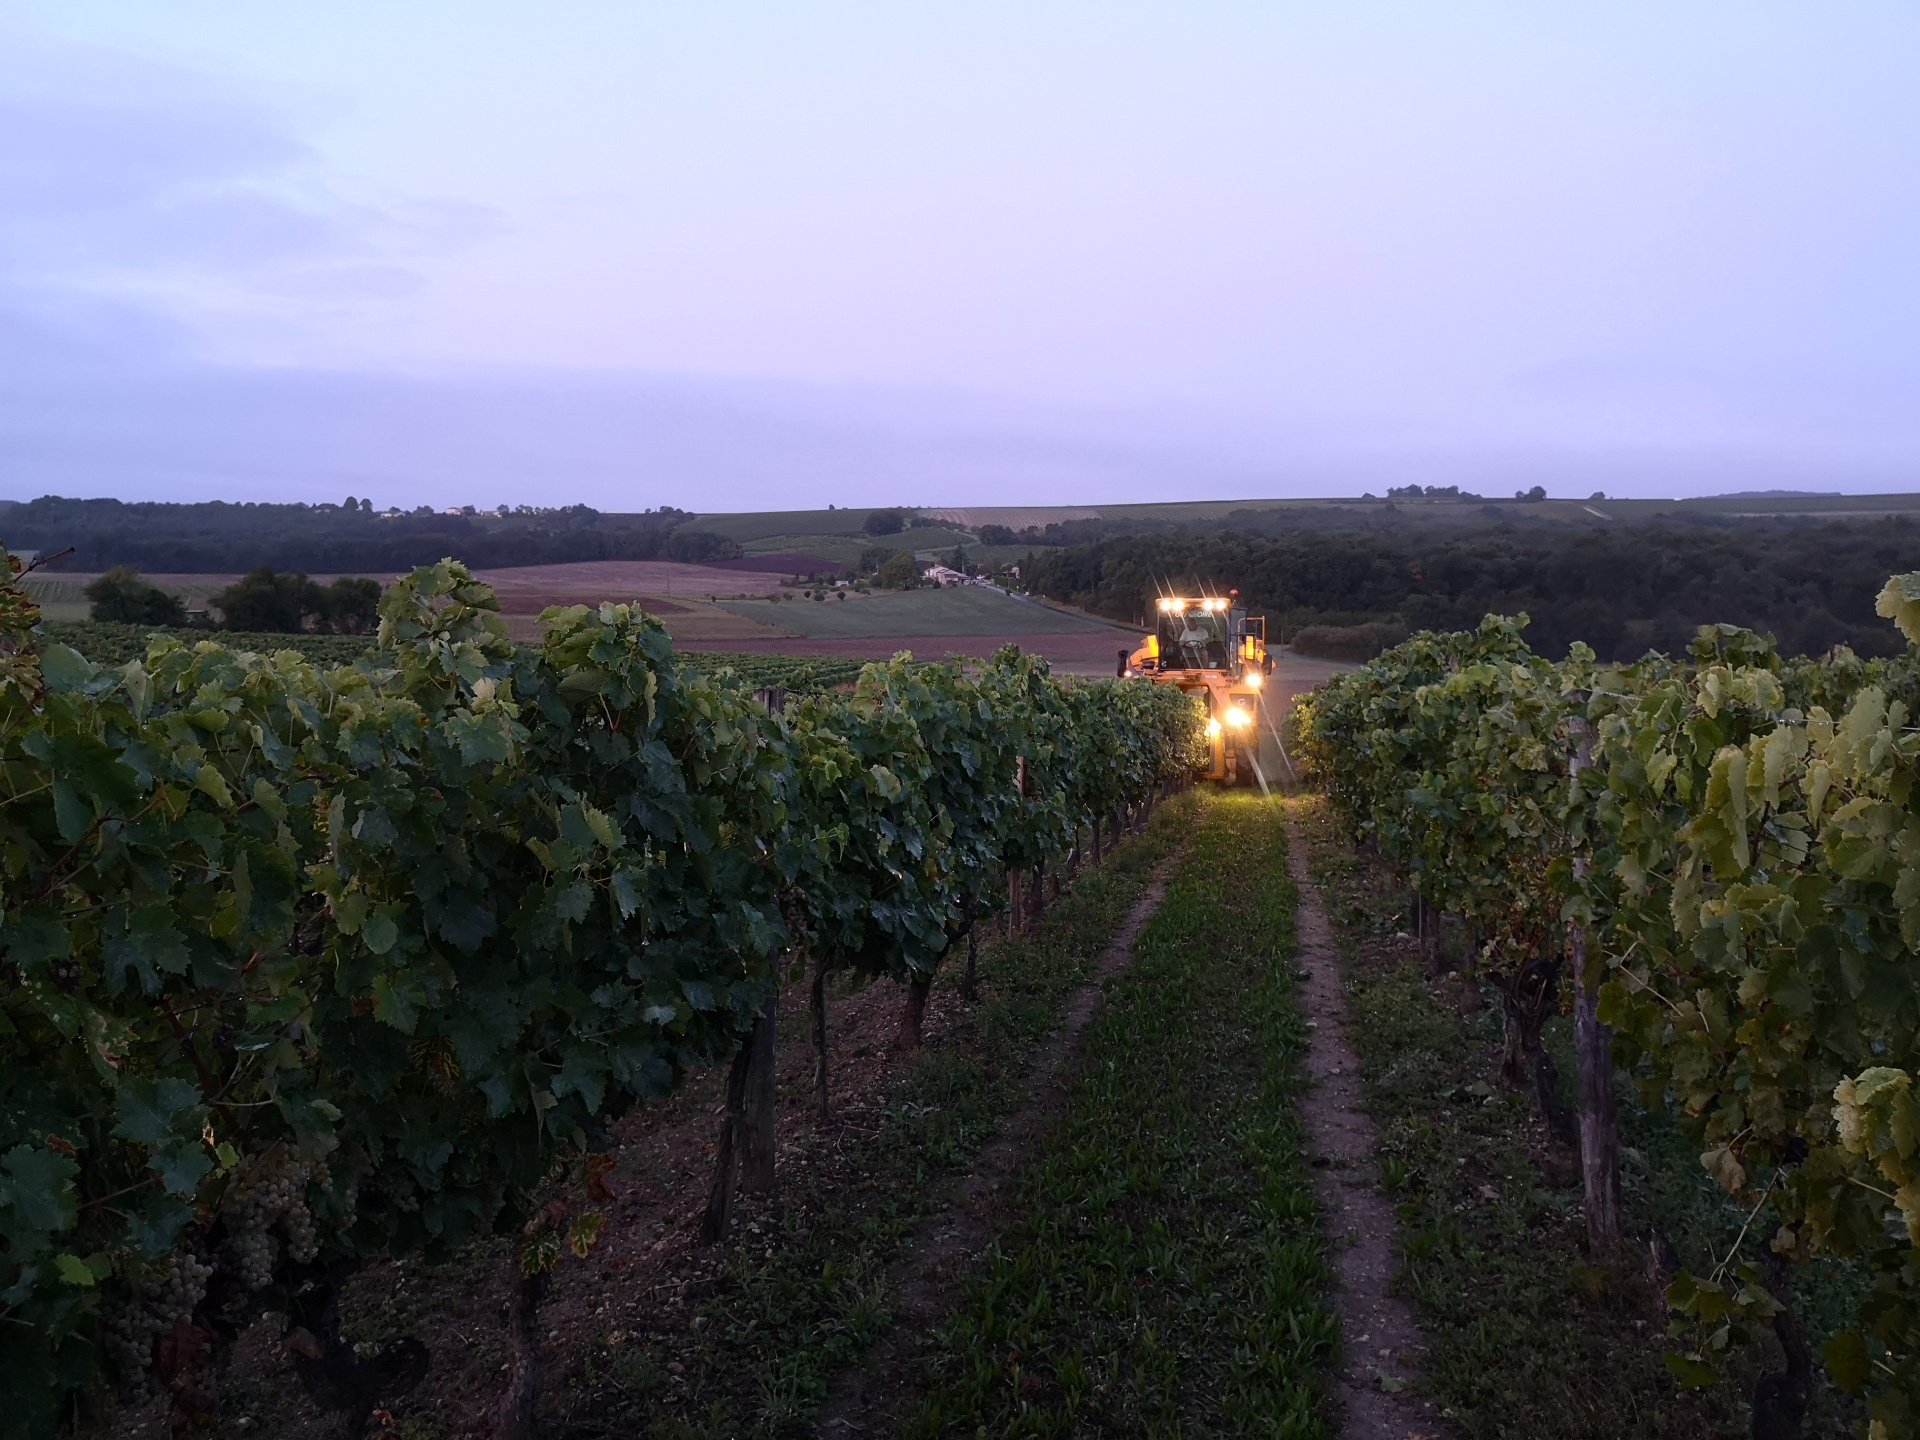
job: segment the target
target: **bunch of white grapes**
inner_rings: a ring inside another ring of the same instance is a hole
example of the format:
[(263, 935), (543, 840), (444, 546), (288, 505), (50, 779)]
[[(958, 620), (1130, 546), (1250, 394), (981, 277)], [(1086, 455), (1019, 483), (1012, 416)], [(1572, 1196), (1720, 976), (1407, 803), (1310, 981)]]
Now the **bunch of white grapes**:
[(278, 1223), (292, 1260), (304, 1264), (316, 1258), (319, 1246), (313, 1218), (304, 1198), (308, 1181), (320, 1178), (323, 1184), (330, 1178), (307, 1162), (280, 1158), (265, 1163), (233, 1187), (224, 1204), (229, 1241), (246, 1289), (257, 1290), (271, 1284), (276, 1260), (276, 1241), (270, 1230)]
[(142, 1383), (157, 1338), (171, 1331), (177, 1320), (189, 1317), (204, 1297), (213, 1266), (188, 1253), (176, 1252), (150, 1275), (137, 1293), (126, 1304), (108, 1310), (104, 1322), (106, 1350), (123, 1378), (130, 1383)]

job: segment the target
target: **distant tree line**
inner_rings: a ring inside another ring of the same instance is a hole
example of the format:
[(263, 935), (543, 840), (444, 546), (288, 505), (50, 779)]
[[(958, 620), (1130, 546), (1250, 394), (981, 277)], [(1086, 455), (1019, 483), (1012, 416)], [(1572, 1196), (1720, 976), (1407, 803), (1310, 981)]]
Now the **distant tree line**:
[(940, 522), (924, 515), (900, 508), (883, 508), (872, 511), (863, 522), (863, 530), (867, 535), (877, 536), (898, 534), (905, 530), (923, 528), (940, 528)]
[(226, 628), (238, 631), (362, 635), (376, 632), (379, 623), (378, 606), (382, 589), (378, 581), (362, 577), (338, 577), (324, 588), (300, 572), (280, 573), (261, 565), (234, 584), (210, 596), (209, 604), (221, 612)]
[(49, 496), (0, 508), (0, 539), (10, 550), (52, 552), (71, 546), (74, 553), (53, 568), (97, 572), (125, 564), (150, 573), (245, 572), (259, 566), (312, 573), (398, 572), (454, 555), (477, 569), (595, 560), (662, 558), (694, 562), (733, 558), (742, 553), (736, 541), (689, 525), (692, 515), (670, 506), (640, 514), (607, 515), (583, 505), (552, 509), (521, 507), (511, 512), (434, 513), (426, 506), (405, 514), (377, 513), (361, 501), (332, 505), (126, 502)]
[(1680, 653), (1701, 623), (1729, 622), (1773, 634), (1787, 653), (1816, 653), (1842, 643), (1865, 655), (1894, 654), (1904, 648), (1897, 630), (1874, 611), (1874, 598), (1890, 573), (1920, 570), (1920, 527), (1899, 520), (1758, 528), (1629, 526), (1556, 533), (1509, 527), (1469, 533), (1312, 533), (1274, 536), (1174, 534), (1112, 538), (1081, 546), (1037, 551), (1023, 563), (1023, 580), (1037, 593), (1128, 623), (1146, 618), (1157, 594), (1237, 589), (1280, 639), (1314, 626), (1323, 632), (1373, 625), (1370, 634), (1345, 637), (1367, 653), (1402, 629), (1466, 629), (1490, 612), (1531, 616), (1527, 639), (1538, 650), (1559, 657), (1575, 639), (1587, 642), (1604, 659), (1631, 659), (1650, 649)]

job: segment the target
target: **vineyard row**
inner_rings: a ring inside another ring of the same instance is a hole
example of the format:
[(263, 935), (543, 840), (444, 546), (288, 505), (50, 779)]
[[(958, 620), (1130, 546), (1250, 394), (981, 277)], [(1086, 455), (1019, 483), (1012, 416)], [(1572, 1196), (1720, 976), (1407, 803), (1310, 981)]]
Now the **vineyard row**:
[(867, 667), (852, 690), (763, 703), (739, 676), (683, 664), (658, 622), (623, 604), (550, 612), (542, 646), (511, 645), (490, 590), (449, 561), (401, 579), (382, 598), (380, 649), (346, 665), (157, 638), (143, 657), (106, 668), (44, 638), (18, 586), (0, 590), (0, 1434), (42, 1434), (109, 1388), (161, 1383), (275, 1297), (281, 1305), (367, 1256), (452, 1247), (508, 1223), (520, 1227), (525, 1315), (564, 1248), (586, 1253), (604, 1221), (596, 1196), (610, 1124), (633, 1105), (669, 1095), (690, 1072), (732, 1063), (707, 1231), (725, 1232), (734, 1184), (771, 1180), (770, 1085), (774, 1002), (783, 980), (811, 979), (822, 1107), (827, 1104), (824, 988), (834, 972), (900, 982), (910, 1043), (935, 969), (989, 917), (1043, 896), (1045, 881), (1194, 772), (1204, 718), (1185, 696), (1138, 682), (1062, 683), (1012, 646), (978, 669), (899, 663)]
[[(1698, 1142), (1702, 1165), (1750, 1215), (1740, 1241), (1702, 1273), (1679, 1273), (1666, 1292), (1680, 1346), (1668, 1361), (1683, 1383), (1710, 1383), (1721, 1360), (1770, 1328), (1787, 1362), (1755, 1404), (1796, 1427), (1811, 1389), (1814, 1354), (1788, 1301), (1788, 1265), (1841, 1260), (1868, 1274), (1852, 1321), (1818, 1350), (1834, 1383), (1865, 1394), (1872, 1440), (1910, 1440), (1920, 1433), (1920, 1098), (1920, 727), (1920, 574), (1889, 580), (1878, 606), (1910, 640), (1903, 656), (1865, 662), (1842, 648), (1815, 659), (1782, 659), (1771, 641), (1731, 626), (1703, 627), (1688, 656), (1601, 667), (1582, 645), (1557, 664), (1530, 652), (1517, 621), (1489, 616), (1475, 632), (1419, 635), (1310, 696), (1298, 717), (1308, 758), (1353, 839), (1376, 848), (1416, 889), (1417, 927), (1431, 946), (1446, 912), (1467, 926), (1475, 966), (1502, 994), (1508, 1077), (1533, 1086), (1552, 1132), (1580, 1154), (1590, 1246), (1603, 1255), (1623, 1242), (1614, 1087), (1622, 1070)], [(1541, 1029), (1570, 989), (1578, 1070), (1573, 1111), (1564, 1109)]]

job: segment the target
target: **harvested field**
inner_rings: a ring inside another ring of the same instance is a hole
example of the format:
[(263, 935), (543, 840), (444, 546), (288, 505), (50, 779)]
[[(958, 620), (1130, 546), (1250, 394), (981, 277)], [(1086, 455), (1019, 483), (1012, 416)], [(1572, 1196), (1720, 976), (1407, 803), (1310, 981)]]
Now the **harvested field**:
[(724, 607), (751, 618), (764, 618), (813, 639), (836, 640), (910, 635), (952, 637), (1006, 634), (1021, 636), (1087, 634), (1125, 638), (1131, 634), (1104, 621), (1069, 610), (1019, 598), (985, 586), (958, 586), (949, 588), (850, 595), (825, 601), (782, 604), (774, 615), (764, 615), (775, 607), (748, 601), (723, 602)]
[(546, 603), (583, 603), (576, 599), (546, 599), (550, 596), (575, 597), (621, 601), (644, 595), (705, 600), (709, 597), (760, 596), (779, 592), (783, 587), (779, 573), (728, 569), (666, 561), (598, 561), (480, 571), (475, 576), (494, 588), (507, 613), (535, 613)]
[(541, 632), (537, 616), (550, 605), (595, 605), (608, 601), (638, 603), (661, 619), (676, 642), (684, 646), (719, 645), (728, 648), (755, 648), (755, 643), (782, 639), (794, 633), (768, 618), (736, 614), (709, 601), (710, 596), (765, 596), (783, 592), (780, 573), (727, 569), (662, 561), (602, 561), (476, 572), (476, 577), (494, 588), (514, 639), (536, 640)]
[(750, 552), (739, 558), (713, 562), (713, 568), (729, 571), (755, 571), (787, 576), (831, 575), (846, 578), (852, 575), (853, 565), (811, 554), (782, 551), (760, 553)]
[(1044, 656), (1062, 673), (1095, 675), (1113, 674), (1119, 645), (1106, 635), (1003, 633), (965, 636), (896, 635), (838, 639), (774, 638), (756, 642), (730, 642), (729, 648), (771, 654), (796, 655), (821, 655), (850, 658), (884, 660), (903, 650), (922, 660), (938, 660), (952, 654), (983, 660), (1004, 645), (1015, 644), (1028, 652)]
[[(759, 649), (764, 644), (796, 638), (792, 632), (773, 624), (754, 620), (700, 600), (667, 600), (651, 595), (624, 596), (661, 620), (677, 644), (683, 648)], [(517, 641), (539, 641), (543, 631), (537, 608), (505, 611), (509, 634)], [(566, 599), (547, 602), (554, 604), (599, 604), (595, 599)]]

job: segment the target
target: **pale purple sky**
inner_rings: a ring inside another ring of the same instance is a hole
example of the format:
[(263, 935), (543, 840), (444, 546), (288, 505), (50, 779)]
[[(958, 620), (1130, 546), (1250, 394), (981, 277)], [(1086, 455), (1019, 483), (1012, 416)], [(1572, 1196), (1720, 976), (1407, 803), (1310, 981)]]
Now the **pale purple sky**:
[(548, 503), (738, 509), (862, 503), (981, 504), (1352, 493), (1416, 479), (1501, 493), (1539, 481), (1558, 493), (1676, 494), (1762, 488), (1920, 490), (1920, 14), (1909, 5), (1175, 4), (493, 4), (444, 0), (0, 0), (0, 499), (50, 492), (134, 497)]

